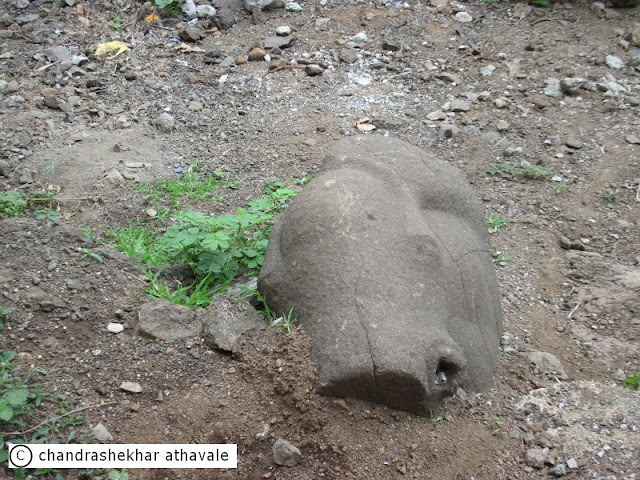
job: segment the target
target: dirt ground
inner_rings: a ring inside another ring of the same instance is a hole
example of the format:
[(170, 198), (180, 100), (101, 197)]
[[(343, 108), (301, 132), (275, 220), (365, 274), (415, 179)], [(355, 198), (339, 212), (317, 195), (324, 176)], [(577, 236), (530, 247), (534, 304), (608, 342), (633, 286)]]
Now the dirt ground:
[[(43, 389), (68, 394), (68, 408), (81, 409), (90, 427), (102, 422), (118, 443), (238, 443), (238, 469), (226, 471), (128, 470), (132, 479), (240, 478), (244, 479), (389, 478), (438, 479), (533, 479), (547, 476), (592, 479), (637, 479), (640, 471), (640, 396), (622, 385), (621, 379), (640, 374), (640, 158), (640, 29), (635, 9), (614, 9), (584, 1), (540, 7), (498, 0), (398, 2), (306, 0), (300, 12), (276, 9), (250, 15), (234, 1), (214, 3), (226, 21), (200, 19), (197, 41), (179, 34), (187, 17), (167, 18), (153, 24), (134, 23), (142, 4), (127, 0), (5, 1), (0, 23), (0, 188), (51, 191), (63, 222), (54, 225), (28, 218), (0, 219), (0, 307), (15, 307), (0, 334), (0, 348), (17, 350), (19, 365), (48, 372)], [(222, 202), (199, 202), (192, 207), (209, 214), (231, 211), (262, 195), (266, 179), (304, 179), (314, 174), (328, 145), (362, 131), (399, 137), (462, 169), (490, 213), (512, 222), (491, 237), (503, 299), (505, 332), (493, 390), (481, 393), (459, 391), (430, 419), (356, 400), (339, 401), (313, 393), (317, 374), (310, 358), (311, 340), (299, 329), (287, 335), (275, 330), (249, 332), (234, 356), (210, 350), (197, 339), (168, 343), (135, 336), (132, 326), (145, 297), (146, 277), (130, 259), (107, 246), (94, 244), (79, 229), (88, 226), (100, 240), (107, 230), (149, 217), (138, 182), (177, 177), (176, 170), (197, 162), (204, 172), (222, 170), (240, 181), (237, 189), (224, 191)], [(272, 58), (245, 62), (251, 48), (263, 45), (281, 25), (292, 28), (293, 45), (267, 52)], [(297, 467), (276, 466), (271, 448), (278, 437), (293, 443), (302, 453)], [(124, 42), (130, 49), (113, 58), (95, 57), (95, 46), (109, 39)], [(122, 381), (139, 382), (140, 394), (120, 390)], [(105, 263), (97, 263), (83, 253), (84, 247), (102, 255)], [(562, 365), (542, 361), (536, 352), (551, 353)], [(122, 334), (108, 332), (108, 322), (125, 324)], [(115, 18), (123, 33), (106, 24)], [(549, 175), (534, 179), (541, 168)], [(78, 478), (70, 469), (64, 478)]]

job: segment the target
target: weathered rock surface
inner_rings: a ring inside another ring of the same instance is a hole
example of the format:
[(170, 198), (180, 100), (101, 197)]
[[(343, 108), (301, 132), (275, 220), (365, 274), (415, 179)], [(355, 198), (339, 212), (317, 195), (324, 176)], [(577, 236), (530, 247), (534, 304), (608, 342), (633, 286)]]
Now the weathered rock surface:
[(147, 303), (140, 310), (138, 323), (137, 327), (140, 332), (146, 335), (168, 341), (191, 338), (199, 334), (203, 325), (200, 314), (188, 308), (165, 300), (159, 300)]
[(319, 174), (296, 198), (275, 226), (257, 286), (272, 308), (281, 315), (293, 308), (298, 320), (313, 340), (312, 355), (319, 369), (319, 392), (333, 396), (361, 398), (425, 415), (459, 386), (471, 391), (490, 388), (502, 329), (500, 296), (489, 249), (482, 208), (474, 194), (458, 171), (427, 153), (400, 140), (379, 136), (363, 136), (343, 140), (330, 149)]
[(203, 318), (204, 324), (203, 339), (205, 343), (213, 348), (230, 352), (234, 351), (237, 341), (242, 333), (251, 329), (262, 329), (266, 327), (261, 315), (254, 313), (249, 304), (245, 302), (239, 303), (234, 303), (223, 295), (216, 295), (212, 301), (210, 307), (210, 312)]

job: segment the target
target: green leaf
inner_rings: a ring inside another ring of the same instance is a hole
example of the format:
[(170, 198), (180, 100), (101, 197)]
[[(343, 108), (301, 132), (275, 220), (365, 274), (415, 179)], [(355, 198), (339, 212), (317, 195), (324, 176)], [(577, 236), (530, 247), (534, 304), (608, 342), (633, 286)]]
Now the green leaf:
[(12, 419), (14, 415), (14, 411), (11, 407), (7, 405), (2, 405), (0, 402), (0, 420), (2, 420), (6, 422), (10, 421)]
[(8, 401), (10, 405), (14, 406), (18, 406), (22, 405), (26, 403), (28, 398), (28, 393), (26, 389), (20, 389), (18, 390), (13, 390), (5, 393), (4, 398)]

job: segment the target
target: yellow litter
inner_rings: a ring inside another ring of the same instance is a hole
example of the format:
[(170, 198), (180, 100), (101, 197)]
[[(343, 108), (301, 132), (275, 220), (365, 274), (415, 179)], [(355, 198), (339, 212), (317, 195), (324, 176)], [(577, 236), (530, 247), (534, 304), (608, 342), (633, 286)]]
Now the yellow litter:
[(96, 48), (95, 55), (99, 57), (107, 53), (117, 50), (112, 56), (108, 57), (108, 59), (112, 59), (124, 52), (128, 50), (128, 47), (124, 44), (120, 42), (116, 41), (110, 41), (112, 42), (107, 42), (99, 44)]
[(159, 19), (160, 17), (155, 13), (153, 13), (145, 17), (145, 21), (150, 24), (154, 21)]

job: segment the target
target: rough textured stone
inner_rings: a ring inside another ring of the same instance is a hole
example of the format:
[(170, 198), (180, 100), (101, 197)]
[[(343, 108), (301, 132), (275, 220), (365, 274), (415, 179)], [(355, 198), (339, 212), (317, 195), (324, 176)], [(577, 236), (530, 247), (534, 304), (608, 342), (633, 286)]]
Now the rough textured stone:
[(343, 139), (328, 152), (319, 175), (301, 191), (274, 227), (257, 286), (273, 310), (282, 315), (293, 307), (297, 319), (313, 340), (312, 356), (318, 367), (320, 393), (341, 397), (356, 397), (425, 415), (445, 397), (453, 394), (459, 386), (468, 391), (490, 388), (502, 331), (500, 296), (490, 251), (482, 207), (459, 171), (416, 147), (392, 138), (370, 135)]
[(223, 295), (216, 295), (213, 299), (210, 306), (210, 313), (203, 318), (204, 323), (203, 340), (206, 344), (216, 349), (233, 352), (237, 341), (242, 333), (251, 329), (264, 329), (266, 326), (261, 316), (254, 313), (248, 303), (234, 303)]
[(164, 340), (176, 340), (190, 338), (194, 337), (199, 334), (202, 327), (202, 322), (200, 315), (187, 307), (175, 304), (165, 300), (159, 300), (145, 304), (139, 311), (138, 329), (141, 333)]
[(299, 463), (301, 456), (300, 450), (289, 442), (281, 438), (280, 438), (273, 444), (272, 450), (275, 464), (291, 467), (295, 466)]

